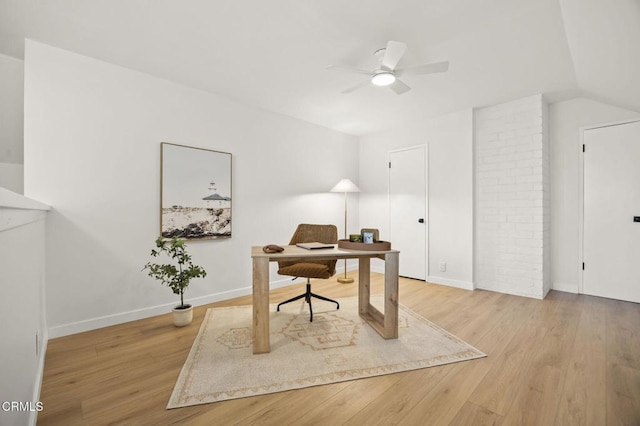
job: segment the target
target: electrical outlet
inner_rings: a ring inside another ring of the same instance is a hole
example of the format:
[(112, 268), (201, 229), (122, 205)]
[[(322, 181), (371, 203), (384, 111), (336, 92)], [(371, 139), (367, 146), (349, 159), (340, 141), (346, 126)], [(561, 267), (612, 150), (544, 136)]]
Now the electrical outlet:
[(446, 262), (440, 262), (439, 267), (440, 272), (446, 272)]

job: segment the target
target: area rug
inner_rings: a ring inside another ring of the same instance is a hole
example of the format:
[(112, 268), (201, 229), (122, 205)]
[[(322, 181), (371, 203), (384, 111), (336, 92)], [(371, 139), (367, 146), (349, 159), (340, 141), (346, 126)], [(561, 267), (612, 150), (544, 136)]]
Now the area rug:
[[(483, 353), (402, 305), (399, 314), (399, 339), (385, 340), (358, 316), (357, 298), (341, 298), (339, 311), (335, 309), (335, 303), (313, 300), (314, 318), (310, 323), (306, 304), (295, 302), (282, 306), (280, 312), (276, 312), (275, 305), (270, 306), (271, 353), (252, 355), (252, 306), (209, 308), (167, 405), (168, 409), (278, 392), (429, 367), (484, 357)], [(379, 298), (371, 303), (381, 308), (383, 299)]]

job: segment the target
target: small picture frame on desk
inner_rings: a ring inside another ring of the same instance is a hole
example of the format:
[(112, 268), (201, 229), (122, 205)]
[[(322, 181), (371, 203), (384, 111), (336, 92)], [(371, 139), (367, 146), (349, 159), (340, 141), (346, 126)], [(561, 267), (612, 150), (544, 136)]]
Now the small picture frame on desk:
[(371, 244), (379, 241), (379, 234), (378, 229), (367, 228), (363, 228), (362, 230), (361, 228), (362, 242), (364, 243)]

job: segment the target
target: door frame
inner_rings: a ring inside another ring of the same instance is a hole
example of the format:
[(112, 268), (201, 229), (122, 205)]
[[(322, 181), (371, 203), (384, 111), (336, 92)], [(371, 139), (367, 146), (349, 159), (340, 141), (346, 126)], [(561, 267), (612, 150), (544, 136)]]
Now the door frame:
[(612, 127), (622, 125), (640, 122), (640, 118), (632, 119), (596, 125), (584, 126), (579, 129), (580, 133), (579, 144), (578, 148), (580, 153), (579, 170), (580, 177), (579, 182), (579, 224), (578, 249), (579, 261), (577, 266), (579, 279), (578, 286), (578, 294), (584, 294), (584, 272), (582, 265), (584, 262), (584, 215), (585, 211), (584, 200), (585, 193), (584, 180), (584, 152), (581, 150), (584, 145), (584, 135), (585, 131), (608, 127)]
[[(395, 153), (417, 149), (424, 148), (424, 174), (425, 192), (424, 197), (425, 203), (424, 210), (425, 228), (424, 226), (425, 238), (425, 282), (428, 282), (429, 272), (429, 228), (430, 224), (429, 217), (429, 182), (428, 177), (429, 165), (428, 144), (423, 144), (419, 145), (414, 145), (406, 147), (389, 150), (387, 154), (387, 161), (389, 165), (391, 161), (391, 155)], [(390, 206), (391, 200), (391, 196), (390, 192), (391, 186), (391, 177), (390, 166), (387, 169), (387, 202), (388, 228), (391, 232), (391, 210)]]

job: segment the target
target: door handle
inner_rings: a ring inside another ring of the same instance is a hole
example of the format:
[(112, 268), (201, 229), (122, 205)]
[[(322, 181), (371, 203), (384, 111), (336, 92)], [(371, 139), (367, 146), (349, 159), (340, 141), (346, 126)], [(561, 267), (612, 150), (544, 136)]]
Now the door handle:
[(420, 223), (425, 223), (425, 222), (424, 218), (419, 218), (418, 221)]

